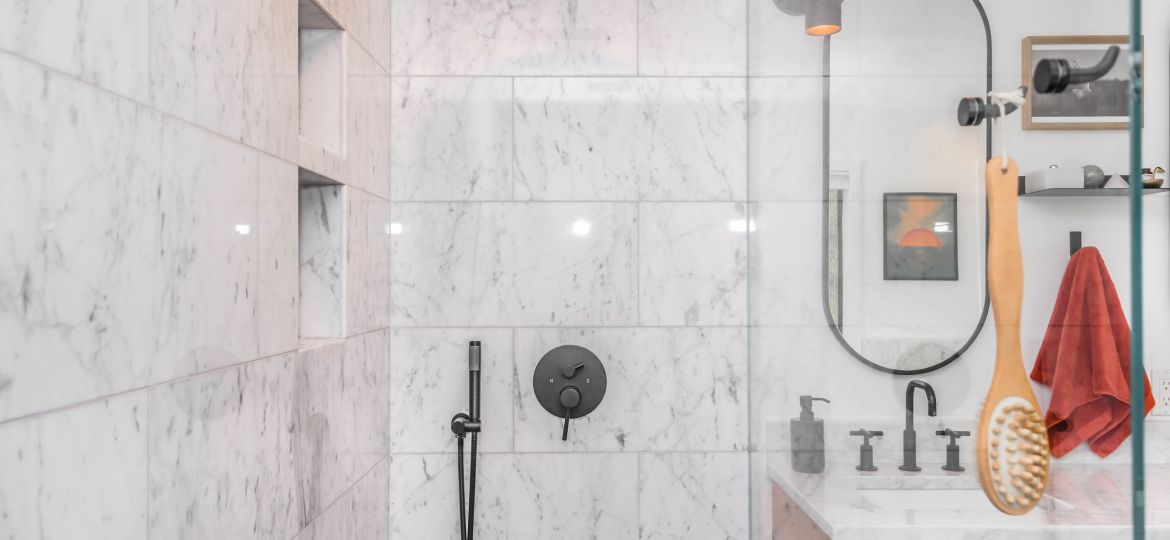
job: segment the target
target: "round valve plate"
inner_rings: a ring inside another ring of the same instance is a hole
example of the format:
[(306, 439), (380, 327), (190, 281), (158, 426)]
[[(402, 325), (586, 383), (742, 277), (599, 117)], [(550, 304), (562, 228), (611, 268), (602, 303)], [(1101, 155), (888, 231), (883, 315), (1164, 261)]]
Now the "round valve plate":
[(561, 395), (564, 390), (571, 387), (577, 389), (580, 395), (579, 404), (572, 408), (570, 418), (580, 418), (592, 412), (602, 401), (607, 387), (607, 379), (605, 370), (599, 358), (586, 348), (575, 345), (561, 345), (545, 353), (534, 370), (533, 381), (534, 392), (541, 405), (551, 414), (563, 419), (567, 411), (561, 400)]

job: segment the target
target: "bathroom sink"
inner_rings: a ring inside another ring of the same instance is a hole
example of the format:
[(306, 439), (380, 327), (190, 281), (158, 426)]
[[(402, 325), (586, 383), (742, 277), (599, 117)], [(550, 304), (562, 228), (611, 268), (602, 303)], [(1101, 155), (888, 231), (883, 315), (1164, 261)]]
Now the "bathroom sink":
[[(877, 508), (892, 510), (962, 510), (984, 507), (993, 508), (982, 489), (861, 489), (857, 491)], [(1071, 509), (1071, 505), (1045, 494), (1038, 507), (1046, 510)]]

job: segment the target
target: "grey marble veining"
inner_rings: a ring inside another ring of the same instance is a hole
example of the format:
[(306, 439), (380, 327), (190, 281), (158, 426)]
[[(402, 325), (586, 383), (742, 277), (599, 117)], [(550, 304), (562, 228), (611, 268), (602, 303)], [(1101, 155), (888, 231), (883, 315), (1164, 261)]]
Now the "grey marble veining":
[(159, 154), (172, 157), (161, 161), (160, 212), (161, 216), (159, 256), (155, 265), (162, 281), (156, 290), (157, 300), (156, 360), (152, 364), (152, 380), (162, 380), (246, 361), (258, 357), (258, 233), (258, 157), (256, 152), (176, 121), (164, 122)]
[(300, 336), (304, 338), (338, 337), (344, 335), (346, 317), (345, 306), (345, 272), (346, 260), (344, 255), (345, 237), (345, 192), (342, 186), (328, 185), (299, 187), (300, 197), (299, 252)]
[(296, 536), (294, 540), (353, 540), (360, 539), (383, 540), (389, 538), (389, 459), (383, 459), (361, 477), (351, 489), (342, 495), (326, 510)]
[(402, 232), (393, 236), (393, 324), (400, 326), (629, 324), (635, 322), (635, 250), (637, 219), (634, 204), (615, 203), (481, 203), (451, 204), (395, 203), (393, 214)]
[(509, 200), (512, 196), (513, 129), (512, 124), (512, 79), (499, 77), (450, 78), (410, 77), (395, 77), (392, 85), (393, 119), (391, 123), (393, 194), (394, 201), (423, 200)]
[(346, 211), (345, 260), (346, 336), (387, 327), (389, 323), (391, 283), (389, 271), (391, 251), (390, 205), (387, 201), (354, 188), (346, 187), (345, 207)]
[(391, 367), (390, 372), (390, 447), (393, 452), (427, 453), (455, 452), (455, 441), (448, 425), (455, 412), (468, 412), (468, 341), (479, 340), (482, 344), (481, 399), (483, 430), (479, 437), (479, 448), (486, 452), (507, 452), (513, 450), (513, 366), (512, 331), (508, 329), (420, 329), (401, 328), (394, 330), (390, 344)]
[(649, 325), (743, 325), (747, 319), (748, 291), (747, 287), (748, 237), (750, 224), (743, 203), (639, 203), (639, 323)]
[(516, 80), (515, 142), (517, 149), (515, 177), (517, 198), (540, 200), (642, 200), (741, 201), (746, 199), (746, 83), (743, 79), (721, 78), (521, 78)]
[(636, 3), (625, 0), (600, 0), (588, 2), (508, 2), (504, 0), (485, 0), (471, 3), (451, 3), (395, 1), (390, 6), (391, 65), (393, 74), (430, 75), (595, 74), (633, 74), (636, 69)]
[(747, 32), (747, 3), (716, 0), (639, 0), (639, 73), (645, 75), (701, 75), (746, 76)]
[(297, 441), (295, 452), (302, 525), (306, 524), (387, 455), (388, 400), (390, 340), (389, 331), (377, 331), (299, 351), (296, 386), (296, 411)]
[(390, 77), (351, 36), (347, 47), (346, 114), (346, 147), (345, 158), (348, 169), (346, 183), (383, 198), (389, 198), (391, 191), (391, 124)]
[(639, 455), (639, 522), (640, 538), (644, 540), (689, 539), (694, 538), (736, 540), (748, 538), (748, 498), (744, 496), (748, 491), (748, 454), (744, 452), (725, 453), (648, 453)]
[(7, 167), (7, 195), (0, 199), (0, 208), (9, 223), (27, 224), (18, 231), (9, 227), (0, 238), (0, 339), (5, 345), (0, 361), (0, 419), (7, 419), (127, 389), (146, 380), (156, 348), (154, 329), (155, 298), (148, 294), (129, 294), (136, 290), (156, 290), (164, 285), (156, 266), (141, 263), (159, 259), (162, 218), (159, 211), (160, 163), (134, 157), (155, 152), (163, 122), (160, 116), (9, 55), (0, 57), (0, 125), (0, 158)]
[(142, 0), (113, 0), (96, 4), (82, 0), (70, 0), (49, 2), (37, 0), (13, 0), (0, 3), (0, 48), (20, 55), (103, 88), (139, 101), (145, 101), (148, 95), (148, 19), (146, 5)]
[[(767, 476), (825, 531), (835, 539), (885, 539), (1004, 540), (1058, 538), (1062, 540), (1120, 540), (1132, 537), (1130, 509), (1129, 467), (1112, 465), (1053, 465), (1045, 494), (1059, 501), (1057, 505), (1044, 505), (1022, 516), (1009, 516), (998, 511), (985, 498), (975, 506), (946, 508), (944, 498), (960, 492), (971, 492), (982, 495), (974, 468), (962, 473), (930, 474), (891, 471), (860, 474), (850, 468), (830, 468), (823, 474), (792, 473), (781, 461), (772, 461)], [(1170, 528), (1166, 480), (1170, 478), (1164, 465), (1148, 469), (1147, 538), (1160, 540), (1170, 537)], [(929, 509), (902, 509), (880, 507), (870, 497), (871, 490), (940, 490), (938, 507)]]
[(0, 526), (0, 536), (6, 539), (67, 538), (147, 540), (147, 401), (145, 392), (137, 392), (76, 408), (0, 425)]
[(259, 176), (258, 241), (259, 256), (258, 326), (259, 356), (268, 356), (296, 349), (299, 337), (300, 296), (298, 251), (299, 247), (298, 199), (299, 191), (297, 166), (261, 154), (258, 165)]
[(150, 102), (160, 109), (229, 137), (294, 161), (297, 151), (297, 49), (287, 45), (297, 41), (297, 5), (293, 2), (273, 0), (245, 3), (228, 0), (199, 1), (191, 0), (148, 0), (150, 19)]
[[(721, 451), (744, 450), (747, 446), (747, 366), (746, 331), (741, 328), (620, 328), (588, 329), (516, 329), (516, 450), (528, 452), (628, 451)], [(546, 351), (564, 343), (584, 346), (599, 356), (606, 368), (608, 384), (605, 400), (593, 413), (572, 423), (569, 441), (561, 442), (561, 420), (542, 409), (531, 390), (533, 368)]]
[(291, 538), (299, 529), (299, 512), (294, 455), (295, 430), (294, 391), (297, 373), (294, 353), (157, 387), (149, 391), (149, 517), (151, 538), (191, 539), (253, 537), (270, 538)]
[[(486, 540), (546, 539), (585, 540), (596, 539), (633, 540), (638, 538), (637, 456), (632, 454), (555, 455), (551, 454), (487, 454), (480, 457), (479, 472), (483, 490), (477, 499), (476, 537)], [(452, 538), (458, 536), (458, 519), (451, 519), (458, 507), (454, 454), (394, 455), (390, 470), (391, 540), (411, 540), (421, 538)]]

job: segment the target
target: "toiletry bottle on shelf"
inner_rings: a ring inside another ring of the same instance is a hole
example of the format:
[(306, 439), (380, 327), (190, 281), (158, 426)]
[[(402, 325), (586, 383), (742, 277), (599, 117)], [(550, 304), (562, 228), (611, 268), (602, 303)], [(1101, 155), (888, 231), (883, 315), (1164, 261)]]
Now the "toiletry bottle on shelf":
[(800, 417), (791, 420), (790, 425), (792, 456), (792, 467), (794, 471), (808, 473), (820, 473), (824, 471), (825, 465), (824, 430), (824, 421), (815, 417), (812, 409), (813, 401), (822, 401), (828, 403), (828, 399), (814, 397), (809, 395), (802, 395), (800, 399), (801, 412)]

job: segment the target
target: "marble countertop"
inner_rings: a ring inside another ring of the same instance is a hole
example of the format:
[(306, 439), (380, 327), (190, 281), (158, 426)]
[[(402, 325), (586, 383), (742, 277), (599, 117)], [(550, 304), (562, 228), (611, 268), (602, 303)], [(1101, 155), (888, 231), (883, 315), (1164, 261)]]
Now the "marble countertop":
[[(1128, 465), (1054, 464), (1047, 493), (1052, 498), (1024, 516), (1011, 516), (1000, 513), (981, 495), (976, 471), (973, 466), (960, 473), (943, 472), (938, 464), (922, 464), (923, 472), (904, 473), (894, 464), (879, 463), (880, 471), (869, 473), (858, 472), (850, 465), (830, 463), (823, 474), (796, 473), (790, 469), (787, 453), (769, 455), (769, 473), (772, 480), (782, 489), (834, 540), (939, 539), (985, 540), (1042, 538), (1048, 540), (1120, 540), (1132, 538), (1130, 499), (1130, 469)], [(1147, 466), (1147, 539), (1170, 540), (1170, 465)], [(901, 508), (879, 506), (880, 498), (908, 503)], [(916, 508), (911, 500), (916, 497), (924, 503)], [(924, 490), (942, 490), (934, 497)], [(907, 496), (889, 490), (908, 490)]]

